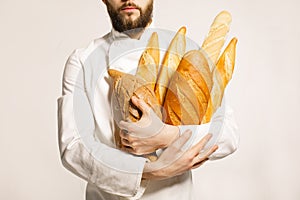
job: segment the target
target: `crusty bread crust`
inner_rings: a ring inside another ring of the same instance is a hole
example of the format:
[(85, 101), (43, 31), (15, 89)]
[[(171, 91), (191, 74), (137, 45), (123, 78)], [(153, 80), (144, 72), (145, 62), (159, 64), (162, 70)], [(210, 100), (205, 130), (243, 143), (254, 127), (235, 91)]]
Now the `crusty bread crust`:
[(185, 27), (181, 27), (176, 34), (172, 40), (164, 57), (157, 81), (155, 88), (155, 93), (160, 104), (161, 105), (163, 105), (165, 96), (168, 88), (169, 83), (181, 60), (181, 59), (185, 52), (186, 48), (186, 39), (185, 35), (186, 33), (186, 29)]
[[(208, 56), (214, 64), (216, 64), (221, 51), (225, 41), (227, 34), (228, 33), (230, 28), (230, 24), (232, 20), (231, 14), (230, 13), (226, 11), (222, 11), (216, 16), (204, 41), (202, 45), (202, 49), (206, 52)], [(211, 71), (213, 71), (213, 68), (211, 68)]]
[(210, 64), (208, 60), (203, 51), (197, 50), (193, 50), (186, 53), (183, 57), (177, 69), (170, 82), (167, 94), (166, 95), (164, 106), (166, 117), (166, 123), (175, 125), (200, 124), (202, 119), (205, 114), (208, 102), (210, 97), (210, 93), (212, 86), (212, 75), (210, 71)]

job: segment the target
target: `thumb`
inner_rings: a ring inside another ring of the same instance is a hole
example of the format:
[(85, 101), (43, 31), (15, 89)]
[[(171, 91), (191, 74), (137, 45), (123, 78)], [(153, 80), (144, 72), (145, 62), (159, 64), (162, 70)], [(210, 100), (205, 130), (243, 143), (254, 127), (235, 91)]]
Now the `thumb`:
[(143, 100), (136, 97), (137, 96), (132, 96), (132, 98), (131, 99), (133, 104), (143, 112), (143, 114), (149, 114), (151, 109), (149, 105)]

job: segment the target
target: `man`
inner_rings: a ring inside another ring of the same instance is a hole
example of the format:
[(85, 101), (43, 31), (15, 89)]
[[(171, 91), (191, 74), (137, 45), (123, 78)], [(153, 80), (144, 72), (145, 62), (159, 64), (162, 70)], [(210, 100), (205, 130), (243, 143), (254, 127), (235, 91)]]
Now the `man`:
[[(95, 40), (86, 48), (74, 51), (66, 63), (63, 79), (63, 95), (58, 100), (59, 145), (62, 163), (67, 169), (88, 182), (86, 193), (86, 200), (143, 199), (192, 199), (192, 190), (191, 169), (199, 167), (204, 162), (209, 159), (215, 159), (223, 157), (235, 151), (237, 144), (237, 138), (234, 123), (228, 110), (218, 115), (223, 119), (223, 127), (217, 145), (212, 146), (203, 153), (199, 154), (205, 147), (211, 136), (208, 134), (190, 148), (186, 148), (200, 131), (206, 135), (210, 124), (185, 126), (170, 126), (159, 120), (146, 103), (139, 99), (132, 98), (133, 103), (143, 112), (142, 119), (148, 123), (143, 125), (140, 121), (136, 123), (124, 122), (115, 122), (111, 113), (111, 89), (107, 72), (107, 68), (114, 68), (132, 74), (137, 65), (141, 47), (145, 47), (152, 31), (149, 27), (152, 21), (153, 0), (102, 0), (106, 5), (113, 27), (112, 31), (103, 37)], [(124, 130), (120, 134), (124, 148), (120, 150), (115, 147), (113, 136), (116, 123)], [(156, 162), (149, 162), (141, 155), (153, 152), (161, 148), (165, 149)], [(156, 30), (163, 39), (167, 45), (173, 36), (166, 31)], [(193, 43), (190, 48), (197, 48)], [(129, 129), (131, 134), (127, 134)]]

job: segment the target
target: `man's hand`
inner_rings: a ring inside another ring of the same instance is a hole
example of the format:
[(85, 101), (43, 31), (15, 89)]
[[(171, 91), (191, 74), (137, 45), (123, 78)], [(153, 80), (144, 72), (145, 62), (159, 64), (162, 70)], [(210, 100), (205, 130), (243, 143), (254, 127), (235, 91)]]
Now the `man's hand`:
[(168, 178), (182, 174), (187, 171), (192, 169), (197, 168), (203, 164), (208, 158), (211, 154), (217, 150), (218, 146), (214, 146), (205, 152), (200, 153), (203, 149), (211, 137), (211, 134), (208, 134), (203, 138), (197, 144), (186, 150), (186, 148), (182, 149), (187, 141), (188, 141), (192, 134), (190, 130), (184, 132), (182, 136), (181, 136), (167, 148), (165, 150), (162, 154), (157, 161), (146, 163), (144, 169), (143, 178), (148, 179), (164, 179)]
[(166, 147), (179, 137), (179, 127), (169, 125), (162, 122), (160, 118), (156, 115), (149, 105), (148, 105), (142, 100), (132, 96), (132, 102), (143, 112), (141, 119), (137, 122), (129, 122), (121, 121), (119, 124), (120, 129), (122, 130), (120, 133), (121, 141), (123, 145), (123, 150), (134, 154), (139, 155), (148, 154), (153, 152), (160, 148), (164, 148)]

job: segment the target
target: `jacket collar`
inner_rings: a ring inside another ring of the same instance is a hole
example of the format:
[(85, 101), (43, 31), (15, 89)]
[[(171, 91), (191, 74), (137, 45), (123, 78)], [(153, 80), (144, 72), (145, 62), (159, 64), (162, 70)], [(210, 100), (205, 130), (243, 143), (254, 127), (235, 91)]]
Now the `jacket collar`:
[(126, 39), (131, 38), (129, 36), (124, 33), (116, 31), (114, 28), (112, 28), (111, 33), (112, 39), (115, 40), (122, 39)]

